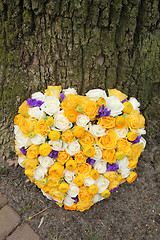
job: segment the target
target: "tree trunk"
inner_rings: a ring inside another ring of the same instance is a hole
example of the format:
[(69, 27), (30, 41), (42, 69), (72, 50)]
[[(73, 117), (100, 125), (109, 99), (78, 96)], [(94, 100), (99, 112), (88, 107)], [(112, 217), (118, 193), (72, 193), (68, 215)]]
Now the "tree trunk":
[(0, 116), (0, 124), (1, 132), (0, 141), (1, 147), (0, 152), (7, 157), (14, 152), (13, 120), (21, 103), (37, 90), (42, 91), (49, 85), (62, 85), (63, 88), (72, 87), (76, 88), (79, 94), (83, 94), (91, 88), (101, 88), (107, 90), (107, 88), (116, 88), (129, 95), (137, 98), (141, 103), (141, 109), (147, 120), (148, 128), (148, 134), (153, 138), (158, 136), (157, 126), (160, 110), (158, 103), (158, 98), (160, 78), (160, 0), (53, 0), (0, 0), (0, 77), (1, 81), (0, 88), (0, 105), (1, 109)]

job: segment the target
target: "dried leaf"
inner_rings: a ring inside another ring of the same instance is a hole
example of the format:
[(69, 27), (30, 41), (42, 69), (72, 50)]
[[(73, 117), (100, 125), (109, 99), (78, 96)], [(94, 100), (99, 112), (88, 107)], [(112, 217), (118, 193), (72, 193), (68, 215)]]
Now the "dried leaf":
[(44, 216), (43, 216), (40, 221), (39, 225), (38, 226), (39, 229), (43, 223), (44, 219)]
[(13, 166), (16, 168), (18, 164), (18, 160), (17, 159), (11, 160), (13, 159), (7, 159), (7, 162), (9, 166), (15, 165)]

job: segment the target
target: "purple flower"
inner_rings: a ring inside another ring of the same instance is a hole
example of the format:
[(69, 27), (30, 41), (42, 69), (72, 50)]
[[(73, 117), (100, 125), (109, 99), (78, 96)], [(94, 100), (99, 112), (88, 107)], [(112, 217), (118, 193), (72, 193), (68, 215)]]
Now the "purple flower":
[(120, 102), (123, 103), (127, 101), (127, 99), (125, 99)]
[(54, 202), (58, 202), (53, 199), (52, 200)]
[(36, 105), (35, 103), (35, 107), (40, 107), (44, 102), (40, 100), (37, 100)]
[(117, 187), (109, 191), (111, 192), (116, 191), (119, 187), (118, 185)]
[(90, 164), (92, 166), (96, 161), (93, 159), (88, 157), (86, 161), (86, 163)]
[(114, 164), (108, 164), (108, 167), (106, 171), (117, 171), (119, 168), (118, 164), (112, 163)]
[(133, 144), (135, 144), (140, 142), (141, 136), (137, 136), (137, 138), (133, 141), (129, 141)]
[(57, 158), (58, 156), (58, 151), (52, 150), (48, 156), (51, 158)]
[(79, 202), (79, 200), (78, 195), (75, 197), (71, 197), (75, 202)]
[(61, 99), (59, 100), (63, 101), (65, 98), (66, 97), (64, 93), (60, 93), (60, 95)]
[(27, 153), (27, 152), (24, 148), (23, 146), (21, 149), (20, 147), (20, 150), (25, 157)]
[(105, 107), (103, 103), (102, 107), (98, 110), (98, 114), (100, 114), (95, 117), (100, 117), (98, 116), (102, 117), (109, 116), (111, 112), (111, 110), (109, 110), (106, 108)]
[(38, 100), (34, 99), (30, 98), (31, 99), (27, 99), (27, 105), (30, 107), (32, 107), (36, 105), (37, 101)]

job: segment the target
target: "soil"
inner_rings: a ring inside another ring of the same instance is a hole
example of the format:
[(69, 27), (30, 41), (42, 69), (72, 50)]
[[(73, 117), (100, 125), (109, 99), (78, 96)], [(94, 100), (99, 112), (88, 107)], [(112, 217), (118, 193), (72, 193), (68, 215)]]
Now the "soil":
[[(119, 189), (111, 194), (110, 198), (97, 203), (88, 210), (83, 212), (68, 211), (63, 208), (58, 207), (56, 204), (44, 197), (39, 189), (32, 183), (28, 181), (23, 169), (19, 166), (9, 166), (6, 160), (0, 159), (0, 172), (1, 192), (7, 196), (10, 204), (21, 216), (23, 222), (28, 222), (33, 229), (39, 234), (42, 240), (56, 239), (79, 240), (86, 240), (90, 239), (95, 240), (101, 239), (114, 240), (126, 240), (130, 239), (139, 240), (158, 240), (160, 236), (160, 178), (159, 149), (158, 145), (159, 139), (148, 137), (147, 140), (147, 146), (140, 158), (136, 171), (138, 175), (137, 179), (132, 184), (126, 183), (122, 184)], [(47, 207), (47, 209), (43, 212), (38, 214), (30, 220), (28, 218), (39, 212)], [(39, 227), (40, 222), (42, 222), (41, 226)]]

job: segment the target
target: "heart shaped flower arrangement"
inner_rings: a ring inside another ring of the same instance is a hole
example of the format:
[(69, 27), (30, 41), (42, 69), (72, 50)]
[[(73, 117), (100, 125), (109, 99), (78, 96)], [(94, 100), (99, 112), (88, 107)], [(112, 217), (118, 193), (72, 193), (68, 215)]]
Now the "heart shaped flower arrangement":
[(104, 90), (98, 89), (94, 89), (87, 92), (85, 96), (77, 95), (76, 89), (70, 88), (62, 90), (60, 86), (50, 86), (45, 90), (45, 94), (38, 92), (34, 93), (31, 98), (23, 102), (19, 108), (18, 115), (16, 115), (14, 120), (15, 146), (19, 164), (25, 168), (25, 173), (31, 181), (35, 183), (42, 191), (43, 195), (65, 209), (83, 211), (88, 209), (97, 202), (109, 197), (112, 191), (117, 190), (120, 184), (126, 182), (131, 183), (136, 179), (137, 173), (132, 170), (136, 168), (138, 159), (146, 144), (145, 139), (141, 136), (147, 132), (144, 129), (145, 119), (140, 113), (139, 108), (140, 104), (133, 96), (128, 100), (126, 95), (115, 89), (108, 89), (108, 97)]

